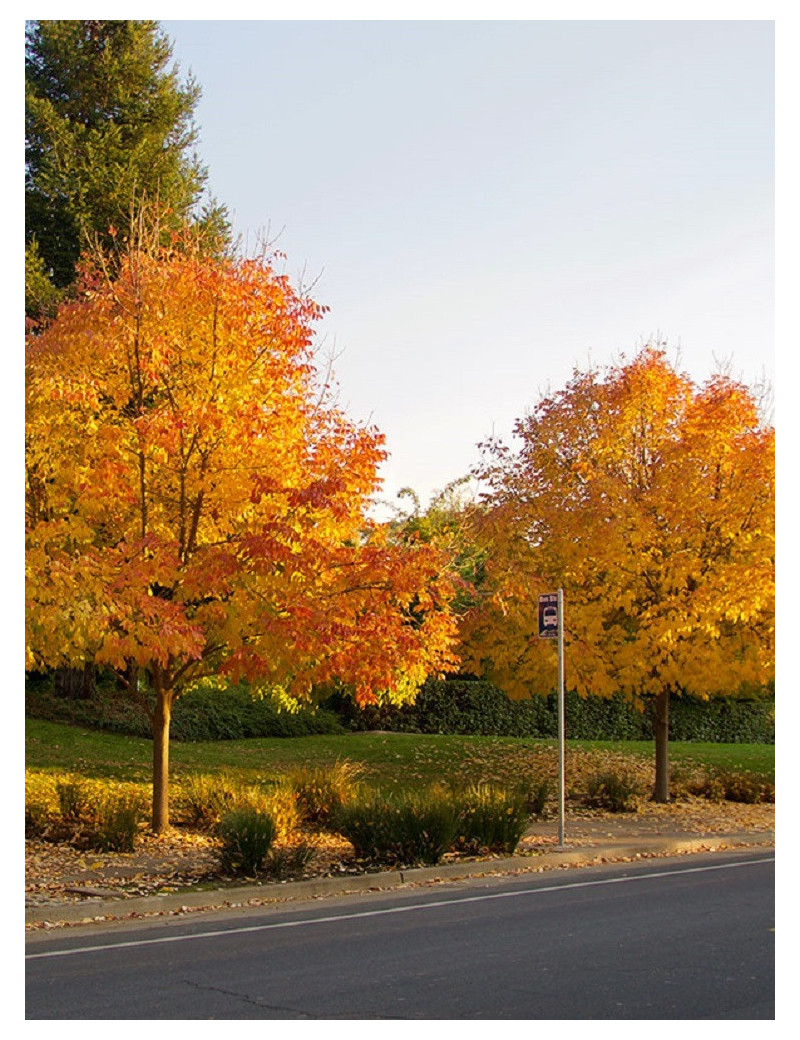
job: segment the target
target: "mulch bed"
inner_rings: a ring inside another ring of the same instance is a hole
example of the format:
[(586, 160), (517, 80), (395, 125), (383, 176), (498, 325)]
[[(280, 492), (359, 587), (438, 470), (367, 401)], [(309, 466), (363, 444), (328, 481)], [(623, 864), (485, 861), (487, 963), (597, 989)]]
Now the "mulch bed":
[[(77, 901), (91, 895), (130, 897), (190, 889), (200, 885), (233, 882), (237, 880), (221, 872), (215, 840), (207, 835), (175, 828), (165, 835), (142, 834), (133, 853), (101, 853), (76, 849), (67, 844), (26, 839), (25, 874), (26, 907)], [(334, 873), (360, 872), (354, 864), (352, 846), (337, 836), (314, 836), (314, 858), (296, 878), (317, 876)]]
[[(143, 834), (133, 853), (96, 853), (40, 840), (26, 840), (25, 871), (26, 908), (80, 902), (87, 897), (101, 895), (127, 898), (236, 882), (221, 872), (214, 839), (205, 834), (175, 828), (167, 835)], [(773, 839), (776, 815), (772, 804), (713, 803), (699, 798), (663, 805), (647, 803), (634, 813), (613, 813), (570, 807), (565, 822), (567, 841), (574, 847), (598, 845), (610, 840), (663, 835), (708, 836), (747, 833), (755, 844)], [(314, 846), (313, 859), (292, 879), (366, 873), (368, 868), (355, 860), (351, 844), (337, 835), (315, 835), (310, 841)], [(517, 852), (539, 852), (556, 841), (557, 821), (553, 817), (532, 823)]]

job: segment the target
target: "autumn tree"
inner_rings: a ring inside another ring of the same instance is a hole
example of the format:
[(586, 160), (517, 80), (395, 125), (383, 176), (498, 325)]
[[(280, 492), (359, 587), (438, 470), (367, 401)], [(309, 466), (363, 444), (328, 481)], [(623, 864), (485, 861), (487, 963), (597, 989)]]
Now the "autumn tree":
[(580, 693), (608, 696), (622, 690), (638, 704), (654, 701), (656, 762), (654, 797), (661, 802), (669, 799), (668, 741), (670, 696), (689, 693), (702, 697), (736, 690), (743, 681), (764, 683), (774, 675), (774, 431), (760, 416), (755, 393), (725, 375), (716, 375), (700, 387), (669, 363), (664, 352), (647, 346), (633, 360), (602, 371), (577, 372), (564, 390), (541, 400), (530, 414), (516, 423), (517, 451), (497, 442), (489, 443), (480, 475), (489, 488), (479, 522), (479, 535), (488, 549), (486, 578), (493, 595), (470, 615), (464, 630), (464, 661), (514, 696), (554, 688), (555, 654), (551, 641), (537, 638), (537, 596), (564, 588), (567, 682)]
[[(176, 66), (171, 66), (171, 44), (156, 22), (147, 20), (42, 20), (27, 23), (25, 66), (25, 150), (26, 268), (40, 261), (53, 289), (60, 290), (73, 285), (78, 261), (89, 241), (109, 247), (113, 228), (126, 228), (131, 214), (143, 201), (158, 202), (171, 216), (173, 228), (193, 221), (203, 225), (216, 240), (223, 242), (230, 235), (225, 210), (211, 200), (201, 203), (208, 173), (194, 152), (198, 134), (193, 118), (201, 89), (190, 77), (182, 81)], [(26, 297), (26, 312), (32, 318), (42, 286)]]
[(367, 506), (378, 485), (377, 468), (385, 454), (381, 434), (347, 419), (316, 372), (312, 332), (322, 310), (262, 259), (214, 260), (184, 247), (167, 255), (133, 246), (119, 263), (115, 281), (90, 274), (78, 299), (62, 305), (55, 320), (27, 344), (26, 478), (27, 667), (79, 666), (87, 660), (121, 669), (132, 661), (149, 676), (154, 744), (153, 827), (159, 832), (168, 826), (168, 745), (171, 708), (183, 691), (204, 680), (249, 682), (254, 690), (306, 702), (327, 682), (347, 683), (360, 704), (372, 703), (383, 689), (409, 698), (427, 675), (452, 665), (453, 624), (446, 561), (434, 546), (392, 538), (387, 528), (366, 520)]

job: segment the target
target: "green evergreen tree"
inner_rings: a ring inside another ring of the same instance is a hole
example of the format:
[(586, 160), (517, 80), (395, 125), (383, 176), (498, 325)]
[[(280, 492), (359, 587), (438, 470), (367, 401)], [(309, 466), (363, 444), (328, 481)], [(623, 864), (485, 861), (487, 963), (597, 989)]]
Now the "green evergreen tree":
[(35, 237), (25, 244), (25, 304), (26, 322), (52, 318), (62, 295), (50, 280)]
[(208, 173), (194, 151), (198, 132), (192, 118), (201, 90), (191, 77), (181, 82), (178, 68), (171, 63), (171, 44), (154, 20), (45, 20), (28, 22), (26, 36), (26, 257), (35, 240), (37, 270), (44, 270), (57, 290), (72, 285), (81, 252), (92, 243), (108, 249), (115, 234), (128, 228), (132, 216), (144, 202), (158, 207), (162, 227), (171, 222), (177, 227), (193, 221), (210, 229), (216, 243), (230, 236), (226, 210), (212, 201), (198, 214)]

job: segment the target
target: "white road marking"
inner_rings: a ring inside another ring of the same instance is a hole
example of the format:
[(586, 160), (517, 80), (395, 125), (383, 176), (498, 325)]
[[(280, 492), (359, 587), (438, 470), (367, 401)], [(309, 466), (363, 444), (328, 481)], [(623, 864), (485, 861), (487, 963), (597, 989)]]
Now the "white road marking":
[(145, 939), (94, 945), (26, 954), (25, 960), (72, 956), (81, 954), (221, 937), (281, 929), (307, 927), (330, 923), (455, 906), (492, 900), (518, 897), (647, 880), (751, 866), (756, 863), (775, 862), (775, 856), (759, 859), (646, 873), (629, 876), (598, 879), (463, 897), (392, 907), (305, 919), (277, 922)]

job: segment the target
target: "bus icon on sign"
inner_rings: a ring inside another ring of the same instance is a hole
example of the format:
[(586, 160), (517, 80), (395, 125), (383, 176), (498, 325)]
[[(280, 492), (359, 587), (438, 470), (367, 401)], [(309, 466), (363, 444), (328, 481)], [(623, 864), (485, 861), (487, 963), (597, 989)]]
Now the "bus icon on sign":
[(558, 598), (557, 594), (548, 594), (539, 596), (538, 607), (539, 637), (548, 638), (556, 638), (558, 634), (559, 619), (558, 612)]

